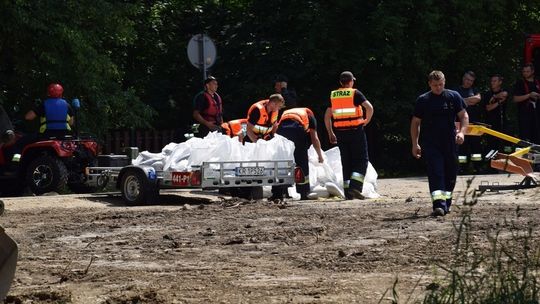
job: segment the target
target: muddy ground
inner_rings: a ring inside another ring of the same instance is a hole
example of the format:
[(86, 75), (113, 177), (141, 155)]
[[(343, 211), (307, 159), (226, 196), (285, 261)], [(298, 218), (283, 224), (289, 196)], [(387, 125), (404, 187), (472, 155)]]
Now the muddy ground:
[[(8, 233), (19, 245), (19, 259), (15, 279), (9, 292), (8, 303), (377, 303), (382, 298), (384, 303), (388, 303), (392, 293), (386, 293), (397, 277), (399, 281), (397, 287), (402, 303), (408, 298), (419, 300), (435, 277), (441, 274), (433, 262), (447, 260), (451, 255), (452, 244), (455, 238), (454, 225), (461, 220), (463, 196), (469, 177), (460, 177), (455, 194), (458, 198), (452, 213), (443, 218), (432, 218), (426, 178), (382, 179), (378, 183), (379, 199), (359, 201), (323, 200), (277, 204), (264, 201), (251, 202), (220, 198), (215, 194), (188, 193), (184, 191), (162, 192), (160, 204), (151, 206), (126, 207), (119, 196), (97, 195), (77, 195), (5, 198), (6, 210), (0, 221)], [(486, 242), (485, 233), (508, 218), (523, 227), (540, 224), (538, 199), (540, 195), (538, 188), (518, 191), (488, 192), (481, 196), (473, 214), (473, 235), (476, 243)], [(482, 183), (512, 184), (521, 180), (520, 176), (499, 175), (477, 177), (473, 182), (472, 190)], [(534, 239), (540, 239), (536, 228)]]

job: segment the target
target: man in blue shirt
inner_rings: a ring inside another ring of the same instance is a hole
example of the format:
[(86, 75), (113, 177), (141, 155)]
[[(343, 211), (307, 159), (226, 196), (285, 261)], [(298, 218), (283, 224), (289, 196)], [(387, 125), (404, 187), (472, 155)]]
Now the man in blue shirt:
[[(456, 91), (445, 89), (445, 75), (440, 71), (432, 71), (428, 77), (429, 91), (419, 96), (416, 101), (410, 129), (412, 144), (412, 156), (418, 159), (422, 157), (426, 161), (429, 186), (432, 200), (434, 216), (443, 216), (450, 212), (452, 201), (452, 193), (456, 184), (457, 170), (457, 148), (456, 144), (461, 145), (464, 141), (464, 133), (468, 125), (469, 118), (465, 108), (464, 100)], [(455, 123), (457, 117), (460, 121), (460, 130), (456, 132)]]

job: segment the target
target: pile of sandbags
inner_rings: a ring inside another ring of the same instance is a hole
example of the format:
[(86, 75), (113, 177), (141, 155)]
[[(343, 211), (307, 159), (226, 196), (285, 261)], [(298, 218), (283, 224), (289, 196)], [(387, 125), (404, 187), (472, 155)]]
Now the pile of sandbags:
[[(160, 153), (141, 152), (133, 162), (134, 165), (145, 165), (154, 167), (157, 171), (191, 171), (193, 167), (199, 166), (204, 162), (237, 161), (293, 160), (294, 143), (282, 136), (276, 135), (270, 140), (260, 140), (255, 143), (240, 143), (237, 138), (233, 138), (216, 132), (212, 132), (203, 138), (192, 138), (182, 143), (170, 143), (164, 147)], [(342, 169), (339, 148), (335, 147), (324, 152), (324, 162), (319, 164), (317, 154), (312, 146), (308, 151), (310, 172), (309, 177), (312, 190), (322, 196), (340, 196), (344, 198)], [(376, 188), (377, 174), (370, 162), (365, 178), (363, 192), (364, 196), (368, 198), (379, 198)], [(288, 189), (292, 197), (299, 197), (292, 186)], [(264, 193), (270, 193), (269, 189)]]

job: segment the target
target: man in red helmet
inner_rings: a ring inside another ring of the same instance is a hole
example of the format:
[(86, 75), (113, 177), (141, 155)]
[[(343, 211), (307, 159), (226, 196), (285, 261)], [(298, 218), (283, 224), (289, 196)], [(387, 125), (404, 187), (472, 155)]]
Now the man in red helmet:
[(47, 92), (48, 98), (41, 104), (26, 113), (25, 118), (27, 120), (32, 120), (40, 116), (40, 126), (39, 133), (46, 137), (61, 137), (71, 133), (71, 127), (74, 121), (73, 111), (70, 105), (62, 98), (63, 94), (63, 87), (57, 83), (53, 83), (48, 86)]

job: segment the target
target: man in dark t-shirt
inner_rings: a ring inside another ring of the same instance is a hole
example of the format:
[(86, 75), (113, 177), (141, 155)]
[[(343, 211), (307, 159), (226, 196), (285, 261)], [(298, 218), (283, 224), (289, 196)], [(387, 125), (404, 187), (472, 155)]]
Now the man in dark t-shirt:
[[(501, 75), (495, 74), (490, 79), (490, 90), (489, 90), (482, 94), (482, 99), (481, 104), (485, 111), (485, 122), (490, 125), (491, 129), (504, 133), (506, 132), (506, 112), (508, 95), (508, 91), (502, 87), (503, 79)], [(495, 150), (500, 151), (503, 147), (503, 142), (499, 139), (493, 136), (489, 136), (486, 138), (489, 150)]]
[(514, 94), (513, 100), (518, 106), (518, 113), (519, 135), (520, 139), (530, 141), (539, 144), (540, 142), (540, 134), (539, 109), (540, 105), (538, 101), (540, 98), (540, 82), (535, 77), (533, 64), (525, 64), (522, 69), (522, 79), (516, 81), (513, 92)]
[[(469, 117), (469, 121), (473, 123), (482, 121), (482, 109), (480, 104), (481, 96), (478, 90), (474, 86), (474, 84), (476, 77), (475, 73), (471, 71), (466, 71), (462, 77), (462, 84), (455, 89), (463, 99), (466, 105), (466, 110)], [(465, 142), (459, 147), (460, 163), (466, 166), (472, 165), (473, 173), (477, 173), (481, 170), (482, 154), (481, 137), (477, 136), (469, 136)]]
[(339, 145), (343, 177), (343, 186), (346, 199), (364, 199), (362, 193), (365, 176), (369, 161), (367, 141), (364, 127), (368, 125), (372, 118), (374, 110), (373, 106), (359, 90), (353, 87), (356, 80), (351, 71), (344, 71), (339, 76), (340, 88), (332, 91), (330, 94), (330, 102), (325, 114), (324, 119), (328, 134), (330, 143)]
[[(456, 184), (457, 170), (457, 161), (456, 144), (464, 144), (464, 133), (468, 125), (468, 117), (463, 99), (457, 92), (445, 89), (445, 77), (441, 71), (432, 71), (427, 78), (431, 90), (419, 96), (416, 102), (410, 128), (412, 143), (412, 156), (418, 159), (422, 157), (426, 162), (429, 186), (433, 207), (433, 216), (443, 216), (450, 212), (452, 201), (452, 193)], [(460, 130), (456, 133), (455, 122), (457, 117), (460, 123)]]
[(194, 98), (194, 109), (192, 115), (196, 123), (199, 123), (197, 137), (205, 137), (210, 131), (219, 131), (221, 123), (223, 123), (223, 111), (222, 100), (217, 92), (218, 86), (218, 82), (216, 78), (210, 75), (204, 82), (205, 89), (197, 94)]

